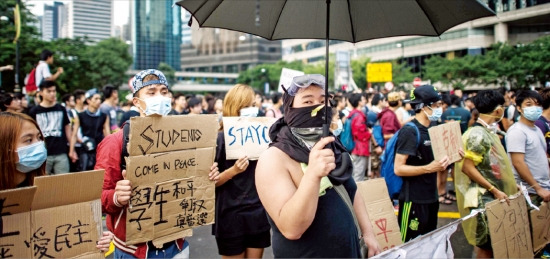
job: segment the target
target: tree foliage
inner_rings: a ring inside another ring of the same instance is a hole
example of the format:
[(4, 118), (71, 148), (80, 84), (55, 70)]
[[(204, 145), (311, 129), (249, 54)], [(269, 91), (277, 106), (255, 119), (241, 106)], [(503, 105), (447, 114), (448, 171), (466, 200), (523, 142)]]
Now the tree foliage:
[(452, 59), (448, 59), (438, 56), (434, 56), (426, 60), (426, 64), (423, 66), (424, 72), (424, 77), (435, 81), (439, 81), (446, 85), (454, 87), (462, 87), (474, 84), (494, 84), (502, 86), (508, 85), (513, 88), (524, 88), (538, 82), (542, 84), (550, 80), (550, 44), (550, 36), (546, 36), (538, 39), (528, 44), (520, 44), (513, 46), (507, 43), (499, 43), (492, 45), (485, 55), (469, 55)]
[(175, 84), (176, 82), (175, 69), (171, 67), (168, 63), (162, 62), (160, 62), (157, 68), (160, 71), (164, 74), (168, 82), (171, 86)]
[[(37, 21), (22, 0), (20, 8), (21, 16), (21, 35), (19, 39), (20, 61), (20, 70), (19, 77), (20, 87), (24, 86), (24, 78), (38, 62), (40, 53), (45, 49), (51, 50), (54, 54), (54, 64), (49, 68), (53, 72), (59, 67), (64, 67), (64, 73), (55, 81), (59, 86), (58, 90), (61, 94), (74, 91), (76, 89), (89, 89), (94, 87), (99, 88), (107, 84), (118, 86), (127, 81), (125, 73), (133, 61), (126, 43), (118, 39), (112, 38), (95, 43), (86, 38), (62, 39), (56, 39), (48, 42), (42, 40), (36, 28), (30, 24)], [(13, 40), (15, 33), (15, 28), (13, 18), (13, 10), (17, 0), (2, 0), (0, 4), (0, 16), (7, 16), (9, 21), (0, 21), (0, 65), (15, 65), (16, 55)], [(13, 91), (14, 87), (15, 70), (2, 72), (2, 88), (7, 91)]]

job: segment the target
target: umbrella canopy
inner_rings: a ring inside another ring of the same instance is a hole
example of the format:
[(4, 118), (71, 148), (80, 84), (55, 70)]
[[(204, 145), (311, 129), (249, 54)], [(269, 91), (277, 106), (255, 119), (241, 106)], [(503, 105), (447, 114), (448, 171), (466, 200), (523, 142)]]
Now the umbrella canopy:
[[(477, 0), (183, 0), (176, 3), (189, 11), (202, 27), (220, 28), (252, 34), (271, 40), (294, 39), (326, 39), (325, 75), (326, 79), (326, 96), (328, 99), (328, 56), (329, 40), (340, 40), (354, 43), (365, 40), (406, 35), (437, 36), (454, 26), (473, 19), (494, 15), (492, 11), (483, 4)], [(324, 136), (328, 135), (329, 119), (327, 115)]]
[(437, 36), (454, 26), (473, 19), (494, 15), (494, 13), (483, 4), (476, 0), (330, 0), (329, 34), (327, 38), (326, 31), (327, 15), (326, 17), (327, 4), (325, 0), (184, 0), (176, 3), (188, 10), (198, 22), (201, 27), (221, 28), (253, 34), (269, 40), (294, 39), (325, 39), (340, 40), (354, 43), (365, 40), (406, 35)]

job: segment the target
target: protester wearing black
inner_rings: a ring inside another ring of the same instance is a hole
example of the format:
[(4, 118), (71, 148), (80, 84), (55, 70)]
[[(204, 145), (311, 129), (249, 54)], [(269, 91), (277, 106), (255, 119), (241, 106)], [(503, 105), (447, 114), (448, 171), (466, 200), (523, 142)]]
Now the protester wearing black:
[(436, 122), (440, 119), (442, 112), (441, 97), (433, 86), (425, 85), (415, 89), (411, 96), (411, 104), (414, 108), (416, 113), (413, 122), (420, 133), (420, 143), (416, 143), (416, 129), (408, 125), (402, 128), (399, 133), (396, 145), (395, 167), (395, 174), (402, 177), (403, 183), (399, 197), (399, 206), (398, 219), (400, 226), (402, 240), (405, 242), (437, 229), (437, 214), (439, 208), (437, 186), (437, 172), (444, 170), (448, 166), (449, 158), (445, 157), (440, 161), (435, 161), (431, 148), (431, 141), (428, 132), (431, 123)]

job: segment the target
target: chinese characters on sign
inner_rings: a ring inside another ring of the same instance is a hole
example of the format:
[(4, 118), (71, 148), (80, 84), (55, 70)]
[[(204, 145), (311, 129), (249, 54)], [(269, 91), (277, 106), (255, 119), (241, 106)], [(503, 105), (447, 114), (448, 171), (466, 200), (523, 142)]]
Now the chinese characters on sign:
[(450, 160), (449, 163), (452, 163), (460, 160), (461, 158), (459, 151), (462, 147), (462, 141), (461, 136), (460, 123), (456, 121), (452, 121), (441, 125), (429, 128), (429, 135), (430, 137), (432, 150), (436, 161), (440, 161), (444, 156), (448, 156)]

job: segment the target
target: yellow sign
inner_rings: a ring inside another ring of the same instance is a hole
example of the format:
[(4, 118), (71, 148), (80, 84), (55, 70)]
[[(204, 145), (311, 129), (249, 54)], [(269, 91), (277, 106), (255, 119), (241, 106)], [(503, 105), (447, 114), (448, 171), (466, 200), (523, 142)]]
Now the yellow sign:
[(387, 62), (385, 63), (367, 63), (366, 73), (367, 75), (367, 82), (391, 82), (392, 80), (392, 63)]

